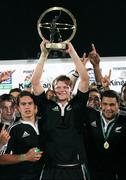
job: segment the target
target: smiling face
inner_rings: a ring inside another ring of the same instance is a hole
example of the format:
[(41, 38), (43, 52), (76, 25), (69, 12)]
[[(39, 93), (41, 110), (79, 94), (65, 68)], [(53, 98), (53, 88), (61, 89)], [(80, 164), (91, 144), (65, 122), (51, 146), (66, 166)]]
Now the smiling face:
[(33, 120), (31, 121), (35, 120), (35, 116), (37, 109), (36, 105), (34, 104), (33, 99), (29, 96), (22, 96), (24, 97), (20, 97), (19, 106), (18, 104), (18, 109), (20, 113), (23, 120), (27, 120), (30, 121)]
[(63, 101), (64, 103), (67, 102), (69, 100), (71, 93), (71, 89), (69, 85), (64, 81), (57, 81), (57, 82), (54, 87), (55, 94), (57, 98), (57, 101), (62, 103)]
[(101, 105), (102, 113), (104, 117), (106, 120), (110, 120), (114, 118), (118, 112), (119, 108), (119, 104), (116, 99), (115, 97), (103, 97), (102, 100)]

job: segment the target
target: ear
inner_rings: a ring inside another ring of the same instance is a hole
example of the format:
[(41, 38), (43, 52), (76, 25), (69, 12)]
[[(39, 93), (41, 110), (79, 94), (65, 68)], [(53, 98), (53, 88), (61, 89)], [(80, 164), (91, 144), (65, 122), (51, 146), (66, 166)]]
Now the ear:
[(19, 109), (17, 105), (16, 104), (14, 109), (15, 111), (19, 111)]
[(18, 109), (16, 110), (20, 112), (20, 109), (18, 105), (17, 105), (15, 109)]
[(101, 108), (102, 102), (100, 100), (99, 106), (100, 104), (100, 108)]

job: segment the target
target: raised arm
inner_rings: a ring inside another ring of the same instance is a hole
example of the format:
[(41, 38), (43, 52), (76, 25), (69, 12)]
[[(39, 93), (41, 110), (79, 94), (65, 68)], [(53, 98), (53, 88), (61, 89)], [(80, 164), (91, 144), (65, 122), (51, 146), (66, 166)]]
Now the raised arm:
[[(79, 75), (76, 68), (75, 68), (74, 72), (68, 77), (71, 79), (72, 83), (72, 91), (73, 91), (77, 81), (79, 77)], [(84, 53), (82, 59), (81, 57), (81, 61), (82, 61), (84, 66), (86, 66), (86, 64), (88, 60), (87, 56), (86, 58), (86, 53)]]
[(40, 45), (41, 50), (41, 54), (35, 69), (32, 75), (31, 80), (33, 90), (34, 94), (38, 95), (42, 93), (44, 90), (40, 82), (41, 77), (43, 73), (44, 64), (47, 58), (49, 53), (47, 49), (45, 47), (45, 43), (47, 42), (43, 41)]
[(95, 46), (93, 45), (95, 44), (91, 44), (92, 48), (92, 50), (89, 54), (88, 57), (90, 61), (93, 66), (94, 71), (95, 79), (97, 83), (101, 83), (102, 75), (100, 69), (100, 57), (96, 50)]
[(88, 73), (87, 72), (86, 68), (78, 55), (73, 46), (70, 42), (66, 45), (68, 45), (68, 47), (66, 51), (67, 52), (68, 52), (74, 63), (80, 78), (80, 82), (79, 83), (78, 88), (81, 92), (85, 92), (88, 91), (89, 81)]
[(102, 82), (102, 87), (104, 91), (107, 90), (111, 89), (109, 88), (111, 79), (111, 68), (109, 71), (109, 74), (104, 76), (103, 78), (102, 76), (101, 84)]

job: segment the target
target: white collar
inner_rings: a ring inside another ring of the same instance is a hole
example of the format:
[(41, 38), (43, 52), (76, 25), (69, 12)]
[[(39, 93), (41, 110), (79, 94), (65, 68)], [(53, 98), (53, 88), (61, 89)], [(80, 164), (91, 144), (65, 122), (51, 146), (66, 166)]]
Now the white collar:
[(64, 112), (66, 105), (67, 107), (68, 102), (66, 102), (63, 106), (60, 102), (56, 103), (60, 106), (61, 110), (61, 116), (64, 116)]

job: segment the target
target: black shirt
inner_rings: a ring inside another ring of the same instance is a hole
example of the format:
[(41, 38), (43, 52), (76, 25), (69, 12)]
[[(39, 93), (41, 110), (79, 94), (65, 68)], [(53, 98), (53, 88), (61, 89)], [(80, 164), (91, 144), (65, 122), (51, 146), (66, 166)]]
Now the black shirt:
[(36, 96), (36, 100), (38, 104), (39, 110), (43, 115), (44, 118), (43, 123), (43, 130), (45, 138), (45, 153), (47, 157), (47, 161), (51, 164), (68, 164), (79, 163), (83, 163), (86, 161), (85, 152), (83, 141), (83, 115), (82, 117), (84, 107), (85, 105), (84, 103), (88, 97), (88, 94), (86, 98), (83, 93), (79, 91), (78, 91), (76, 96), (71, 100), (69, 102), (65, 108), (64, 111), (64, 116), (61, 115), (61, 109), (59, 105), (55, 102), (51, 100), (47, 100), (46, 97), (45, 93), (43, 93), (39, 96)]
[[(18, 154), (23, 154), (27, 152), (30, 148), (36, 147), (40, 148), (39, 143), (39, 131), (37, 125), (38, 127), (38, 123), (36, 120), (36, 125), (35, 127), (32, 123), (21, 120), (20, 120), (14, 124), (13, 125), (10, 129), (10, 135), (11, 137), (7, 145), (6, 147), (5, 145), (5, 153)], [(42, 168), (41, 161), (42, 160), (34, 162), (27, 161), (19, 163), (12, 165), (1, 165), (0, 168), (0, 177), (4, 177), (8, 176), (11, 178), (20, 176), (21, 177), (25, 176), (32, 177), (36, 176), (36, 174), (40, 174)]]

